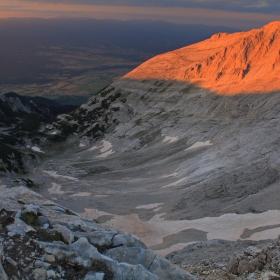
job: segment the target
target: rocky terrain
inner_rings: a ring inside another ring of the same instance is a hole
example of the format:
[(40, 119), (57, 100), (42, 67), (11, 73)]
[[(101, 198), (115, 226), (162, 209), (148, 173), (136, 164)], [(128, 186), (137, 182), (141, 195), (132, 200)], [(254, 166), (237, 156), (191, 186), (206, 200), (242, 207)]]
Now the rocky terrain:
[(167, 254), (167, 259), (176, 264), (189, 271), (200, 279), (208, 280), (221, 279), (227, 279), (268, 280), (279, 279), (279, 240), (247, 241), (238, 240), (238, 241), (212, 240), (210, 241), (200, 242), (192, 244), (181, 250)]
[(23, 187), (18, 187), (1, 192), (0, 213), (0, 279), (6, 280), (11, 279), (82, 279), (90, 280), (115, 279), (137, 279), (141, 280), (172, 279), (187, 279), (192, 280), (197, 279), (175, 266), (146, 247), (136, 236), (117, 229), (103, 227), (90, 220), (84, 219), (77, 214)]
[(12, 92), (0, 95), (0, 174), (12, 173), (20, 175), (28, 173), (28, 169), (38, 162), (37, 154), (41, 150), (35, 145), (44, 139), (42, 134), (38, 131), (42, 123), (46, 125), (50, 122), (58, 115), (63, 113), (67, 113), (75, 109), (75, 106), (65, 106), (45, 98), (41, 97), (32, 97), (22, 96)]
[(256, 29), (248, 32), (243, 32), (231, 34), (221, 33), (214, 35), (209, 39), (177, 50), (157, 56), (146, 62), (126, 75), (124, 77), (135, 79), (148, 79), (182, 81), (193, 83), (220, 94), (260, 93), (271, 92), (279, 89), (280, 85), (279, 79), (280, 67), (280, 51), (279, 47), (280, 39), (280, 22), (278, 21), (269, 24), (260, 29)]
[[(0, 182), (0, 189), (5, 195), (15, 193), (19, 185), (31, 188), (45, 197), (80, 215), (79, 219), (89, 219), (95, 227), (121, 228), (129, 233), (137, 235), (148, 248), (169, 259), (202, 279), (278, 279), (278, 271), (274, 264), (277, 260), (278, 242), (270, 247), (268, 239), (276, 239), (280, 232), (279, 167), (279, 137), (280, 87), (274, 78), (277, 74), (279, 53), (275, 51), (280, 30), (278, 21), (254, 31), (232, 35), (217, 35), (207, 41), (152, 59), (97, 94), (73, 112), (59, 115), (54, 121), (41, 122), (28, 137), (24, 137), (21, 144), (4, 142), (7, 147), (21, 152), (22, 165), (27, 172), (15, 172), (16, 161), (14, 151), (8, 151)], [(221, 58), (199, 77), (183, 80), (170, 77), (177, 71), (182, 70), (183, 66), (171, 67), (174, 58), (182, 51), (182, 63), (187, 67), (197, 60), (185, 60), (184, 56), (198, 59), (199, 52), (203, 61), (204, 51), (198, 52), (200, 45), (207, 55), (216, 53), (227, 44), (233, 48), (231, 55)], [(264, 66), (276, 61), (274, 71), (268, 71), (265, 80), (249, 73), (242, 78), (241, 85), (252, 85), (250, 94), (245, 94), (242, 87), (238, 88), (233, 77), (228, 75), (229, 71), (241, 69), (236, 63), (242, 60), (234, 53), (245, 54), (247, 49), (252, 73), (261, 73), (260, 60)], [(220, 90), (212, 88), (210, 78), (208, 86), (204, 83), (207, 71), (217, 71), (221, 65), (231, 65), (233, 69), (225, 67), (225, 79), (219, 86)], [(63, 249), (63, 260), (71, 260), (70, 264), (81, 266), (67, 253), (75, 251), (76, 242), (86, 242), (69, 223), (58, 222), (62, 226), (67, 226), (74, 236), (74, 242)], [(117, 252), (121, 258), (105, 254), (115, 261), (128, 263), (136, 253)], [(55, 212), (41, 213), (50, 220), (50, 230), (55, 229), (51, 217)], [(15, 216), (20, 206), (8, 207), (2, 206)], [(174, 276), (161, 276), (148, 269), (152, 273), (163, 279), (181, 279)], [(56, 255), (52, 252), (44, 251), (40, 256), (40, 261), (46, 262), (43, 254)], [(33, 203), (37, 208), (43, 205), (31, 201), (24, 202), (20, 207)], [(104, 253), (97, 243), (92, 243), (100, 255)], [(26, 155), (30, 150), (34, 156), (33, 160), (26, 160)], [(148, 74), (152, 66), (159, 77)], [(5, 129), (0, 135), (10, 136), (10, 130)], [(246, 249), (248, 245), (257, 247), (251, 253)], [(268, 48), (267, 43), (273, 34), (275, 38)], [(245, 43), (237, 48), (235, 42), (240, 40)], [(52, 266), (51, 270), (60, 273), (58, 266)], [(146, 267), (139, 258), (132, 265), (141, 264)], [(144, 245), (137, 245), (136, 251), (142, 251)], [(83, 268), (82, 278), (90, 272)], [(230, 85), (233, 91), (227, 91), (225, 84)], [(257, 89), (266, 89), (262, 95)], [(250, 55), (256, 52), (260, 55), (255, 57)], [(97, 270), (92, 273), (107, 273)], [(7, 168), (7, 161), (12, 168)], [(155, 70), (161, 67), (160, 73)], [(108, 251), (113, 250), (110, 244)], [(191, 49), (197, 52), (192, 54)]]

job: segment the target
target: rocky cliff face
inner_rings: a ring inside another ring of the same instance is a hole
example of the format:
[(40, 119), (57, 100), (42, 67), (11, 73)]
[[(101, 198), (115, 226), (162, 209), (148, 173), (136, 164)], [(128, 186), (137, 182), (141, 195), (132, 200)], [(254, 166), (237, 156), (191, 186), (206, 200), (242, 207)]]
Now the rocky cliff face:
[(1, 192), (0, 213), (0, 280), (13, 279), (80, 279), (93, 280), (114, 279), (118, 280), (125, 279), (145, 280), (170, 279), (195, 280), (195, 277), (173, 265), (146, 247), (136, 236), (117, 229), (103, 227), (90, 220), (84, 219), (75, 213), (23, 187), (18, 187)]
[(181, 49), (157, 56), (146, 62), (126, 75), (125, 77), (133, 79), (150, 79), (163, 80), (184, 81), (189, 83), (193, 83), (220, 94), (260, 93), (271, 92), (280, 89), (280, 84), (279, 78), (280, 72), (280, 22), (273, 22), (260, 29), (245, 32), (230, 34), (224, 33), (216, 34), (209, 39), (199, 43), (185, 47)]

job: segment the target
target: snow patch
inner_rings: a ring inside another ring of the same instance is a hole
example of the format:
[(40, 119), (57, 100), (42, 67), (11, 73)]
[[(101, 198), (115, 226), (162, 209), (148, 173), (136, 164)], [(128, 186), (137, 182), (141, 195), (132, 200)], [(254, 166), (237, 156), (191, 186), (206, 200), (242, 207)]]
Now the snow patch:
[(82, 192), (74, 194), (70, 195), (72, 196), (77, 197), (86, 197), (91, 195), (91, 193), (87, 192)]
[(189, 148), (185, 149), (185, 151), (193, 149), (202, 147), (214, 145), (213, 144), (211, 141), (207, 141), (205, 142), (197, 142), (191, 146)]
[[(146, 221), (141, 220), (138, 214), (133, 214), (121, 216), (110, 213), (102, 212), (95, 209), (85, 209), (85, 212), (80, 214), (84, 217), (89, 218), (97, 218), (103, 215), (109, 215), (114, 217), (110, 220), (103, 224), (110, 227), (121, 228), (126, 231), (140, 236), (142, 241), (149, 247), (162, 244), (164, 237), (175, 235), (184, 230), (196, 229), (200, 231), (207, 232), (207, 240), (220, 239), (234, 241), (240, 239), (245, 230), (251, 229), (251, 230), (263, 227), (278, 225), (280, 224), (280, 211), (276, 210), (270, 210), (262, 213), (254, 214), (256, 213), (239, 214), (233, 213), (227, 214), (217, 217), (208, 217), (192, 220), (166, 220), (164, 217), (164, 213), (154, 215), (150, 220)], [(269, 238), (276, 239), (279, 233), (279, 226), (278, 228), (266, 230), (252, 234), (247, 240), (263, 240)], [(157, 252), (163, 255), (174, 251), (175, 245), (177, 250), (184, 248), (187, 244), (179, 242), (176, 244), (163, 250)]]
[(161, 188), (173, 187), (177, 186), (177, 185), (182, 182), (187, 178), (183, 178), (181, 179), (176, 181), (170, 184), (164, 186)]
[(278, 227), (276, 228), (270, 229), (258, 232), (251, 235), (248, 239), (256, 240), (267, 239), (274, 239), (278, 237), (280, 228)]
[(81, 144), (80, 142), (79, 147), (85, 147), (86, 145), (82, 143)]
[(112, 149), (113, 146), (112, 145), (109, 141), (103, 140), (102, 143), (102, 148), (101, 146), (100, 151), (102, 154), (98, 156), (96, 157), (98, 158), (105, 158), (110, 155), (114, 153), (114, 151)]
[(49, 171), (43, 170), (42, 169), (43, 173), (45, 173), (54, 178), (62, 178), (67, 179), (73, 181), (78, 181), (78, 179), (70, 176), (66, 176), (57, 174), (57, 171)]
[(103, 141), (103, 146), (100, 150), (101, 153), (103, 153), (107, 151), (113, 147), (111, 143), (108, 141), (103, 140), (102, 143)]
[(34, 146), (30, 148), (32, 149), (32, 150), (39, 153), (46, 153), (42, 151), (39, 147)]
[(105, 158), (111, 154), (113, 154), (114, 153), (112, 149), (108, 151), (103, 153), (104, 154), (102, 154), (96, 157), (99, 158)]
[(61, 191), (62, 186), (52, 182), (52, 187), (48, 189), (49, 193), (52, 194), (58, 194), (58, 195), (66, 193), (63, 191)]
[(164, 203), (153, 203), (155, 204), (141, 205), (136, 207), (136, 209), (152, 209), (157, 208)]
[(160, 177), (160, 178), (164, 178), (175, 177), (178, 175), (178, 172), (175, 172), (171, 174), (167, 174)]
[(152, 210), (155, 212), (157, 212), (162, 209), (162, 207), (159, 207)]
[(168, 143), (169, 144), (175, 142), (179, 140), (179, 137), (177, 136), (174, 137), (162, 135), (163, 136), (165, 136), (164, 141), (163, 139), (162, 143)]
[(93, 147), (89, 149), (89, 151), (93, 151), (99, 148), (100, 147), (94, 146)]

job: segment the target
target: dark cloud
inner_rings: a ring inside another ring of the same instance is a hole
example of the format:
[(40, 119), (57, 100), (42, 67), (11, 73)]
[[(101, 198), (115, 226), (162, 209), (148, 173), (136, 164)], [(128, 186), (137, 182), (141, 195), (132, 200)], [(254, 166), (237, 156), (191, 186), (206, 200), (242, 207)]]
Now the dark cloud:
[(229, 1), (225, 0), (33, 0), (33, 2), (44, 3), (62, 3), (98, 5), (112, 5), (137, 6), (142, 6), (165, 7), (183, 7), (198, 8), (211, 9), (231, 11), (244, 12), (257, 12), (273, 14), (280, 14), (280, 0), (233, 0)]

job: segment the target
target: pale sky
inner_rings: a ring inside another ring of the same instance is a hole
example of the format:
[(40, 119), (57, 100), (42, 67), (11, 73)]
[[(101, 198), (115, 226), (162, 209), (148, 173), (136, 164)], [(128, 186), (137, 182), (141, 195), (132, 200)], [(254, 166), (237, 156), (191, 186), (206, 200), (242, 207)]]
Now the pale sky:
[(45, 18), (60, 17), (89, 17), (99, 19), (117, 19), (121, 20), (138, 19), (163, 20), (176, 23), (190, 24), (224, 25), (245, 30), (253, 28), (257, 28), (271, 21), (280, 20), (280, 0), (187, 0), (36, 0), (0, 0), (0, 18), (15, 17), (41, 17)]

